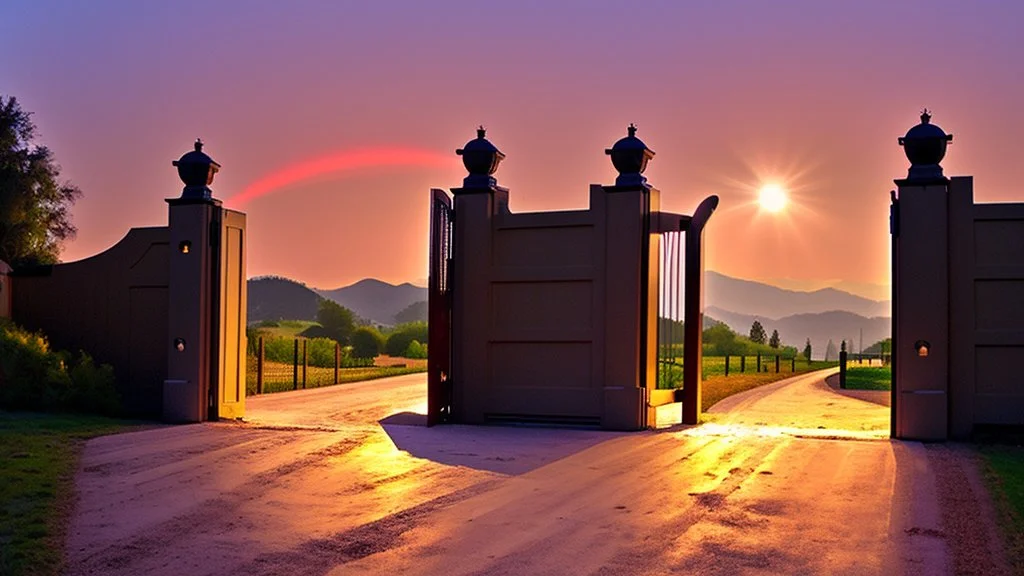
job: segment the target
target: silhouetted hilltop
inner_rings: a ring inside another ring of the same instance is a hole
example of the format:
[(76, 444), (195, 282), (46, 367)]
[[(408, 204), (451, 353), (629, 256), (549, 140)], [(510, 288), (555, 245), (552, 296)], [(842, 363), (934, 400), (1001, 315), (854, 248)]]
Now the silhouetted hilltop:
[(265, 320), (315, 320), (321, 296), (303, 284), (286, 278), (267, 276), (248, 280), (248, 293), (247, 310), (249, 322), (257, 322)]

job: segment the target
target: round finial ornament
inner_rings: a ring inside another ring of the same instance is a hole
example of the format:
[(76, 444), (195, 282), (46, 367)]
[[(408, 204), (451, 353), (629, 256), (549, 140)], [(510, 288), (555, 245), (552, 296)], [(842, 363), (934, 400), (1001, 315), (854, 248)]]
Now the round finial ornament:
[(899, 145), (903, 147), (906, 155), (911, 164), (908, 175), (907, 182), (945, 181), (940, 164), (944, 157), (947, 147), (953, 136), (944, 132), (939, 126), (931, 123), (931, 113), (925, 108), (920, 115), (921, 123), (909, 129), (905, 136), (898, 138)]
[(463, 163), (469, 174), (464, 180), (464, 187), (488, 187), (496, 185), (496, 180), (493, 176), (501, 161), (505, 159), (505, 155), (485, 137), (487, 132), (483, 126), (479, 126), (477, 130), (477, 138), (470, 141), (462, 148), (456, 150), (456, 154), (462, 157)]
[(654, 156), (655, 152), (647, 147), (643, 141), (636, 137), (637, 127), (631, 123), (627, 129), (627, 136), (617, 141), (610, 149), (606, 149), (605, 153), (610, 156), (613, 164), (619, 174), (616, 180), (616, 186), (642, 185), (647, 181), (642, 175), (646, 168), (648, 163)]
[(222, 166), (201, 150), (204, 144), (201, 139), (197, 138), (193, 150), (186, 153), (178, 160), (172, 161), (172, 165), (177, 167), (179, 177), (185, 185), (181, 198), (212, 198), (212, 192), (208, 186), (213, 183), (214, 176)]

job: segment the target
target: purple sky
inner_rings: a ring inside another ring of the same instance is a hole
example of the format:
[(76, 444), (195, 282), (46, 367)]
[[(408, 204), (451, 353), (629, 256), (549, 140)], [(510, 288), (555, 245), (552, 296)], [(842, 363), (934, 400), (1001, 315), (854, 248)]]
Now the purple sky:
[[(1011, 2), (775, 2), (189, 2), (51, 2), (7, 0), (0, 8), (0, 92), (19, 97), (71, 180), (86, 192), (73, 211), (79, 237), (66, 247), (65, 260), (84, 258), (113, 244), (131, 227), (166, 223), (165, 199), (181, 192), (171, 163), (201, 135), (208, 153), (225, 166), (212, 188), (225, 202), (256, 182), (311, 159), (342, 156), (364, 148), (400, 148), (449, 157), (451, 162), (381, 166), (332, 171), (286, 184), (241, 206), (250, 215), (249, 272), (287, 275), (320, 287), (335, 287), (370, 275), (396, 283), (425, 277), (428, 187), (457, 187), (465, 173), (453, 151), (471, 138), (478, 123), (508, 156), (497, 176), (511, 191), (515, 211), (585, 208), (589, 182), (612, 183), (615, 174), (603, 152), (635, 121), (641, 138), (658, 153), (646, 175), (662, 191), (664, 209), (688, 213), (708, 194), (718, 193), (723, 201), (709, 228), (708, 267), (731, 275), (798, 286), (888, 283), (887, 194), (907, 163), (896, 143), (925, 105), (934, 111), (934, 122), (956, 136), (944, 163), (947, 175), (975, 174), (979, 201), (1021, 200), (1024, 111), (1022, 5)], [(791, 207), (779, 216), (758, 212), (753, 193), (767, 181), (782, 182), (792, 193)]]

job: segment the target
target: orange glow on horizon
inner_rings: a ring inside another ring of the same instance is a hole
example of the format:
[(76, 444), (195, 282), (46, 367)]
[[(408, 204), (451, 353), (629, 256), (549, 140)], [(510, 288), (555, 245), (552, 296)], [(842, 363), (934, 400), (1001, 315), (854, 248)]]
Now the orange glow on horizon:
[(444, 155), (433, 151), (399, 147), (389, 148), (382, 147), (342, 151), (288, 165), (262, 177), (245, 187), (243, 191), (225, 200), (233, 207), (238, 208), (252, 200), (309, 180), (328, 174), (371, 168), (384, 167), (449, 167), (452, 163), (451, 155)]

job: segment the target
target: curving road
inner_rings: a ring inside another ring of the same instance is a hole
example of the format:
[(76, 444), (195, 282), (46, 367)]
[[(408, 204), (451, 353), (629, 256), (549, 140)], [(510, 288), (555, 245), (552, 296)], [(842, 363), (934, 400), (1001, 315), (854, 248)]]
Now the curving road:
[[(737, 395), (712, 408), (708, 425), (629, 434), (559, 429), (448, 426), (423, 428), (424, 375), (250, 398), (248, 422), (171, 427), (95, 439), (87, 444), (77, 481), (79, 500), (69, 532), (68, 554), (72, 574), (442, 574), (446, 576), (486, 574), (893, 574), (998, 573), (1006, 569), (977, 479), (954, 448), (888, 441), (888, 409), (830, 392), (819, 372)], [(970, 535), (959, 535), (956, 525), (972, 514), (979, 515)], [(948, 506), (950, 482), (968, 509)]]

